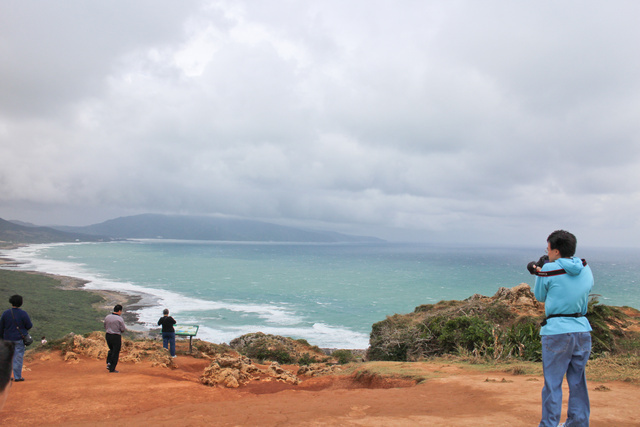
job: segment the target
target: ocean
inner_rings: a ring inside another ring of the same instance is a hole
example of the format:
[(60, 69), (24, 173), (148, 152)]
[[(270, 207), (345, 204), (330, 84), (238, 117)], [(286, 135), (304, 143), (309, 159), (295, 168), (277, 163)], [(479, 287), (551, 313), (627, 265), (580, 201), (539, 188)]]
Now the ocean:
[[(545, 248), (492, 248), (436, 247), (427, 245), (385, 243), (343, 244), (250, 243), (154, 240), (137, 240), (105, 243), (39, 244), (5, 251), (0, 254), (24, 263), (14, 269), (31, 270), (81, 278), (89, 281), (85, 288), (119, 291), (143, 296), (144, 308), (138, 310), (139, 319), (146, 328), (157, 328), (157, 321), (166, 306), (179, 324), (199, 325), (198, 338), (217, 343), (227, 342), (246, 333), (261, 332), (303, 339), (319, 347), (361, 349), (367, 348), (372, 325), (389, 315), (412, 312), (416, 306), (454, 299), (461, 300), (476, 294), (491, 296), (501, 287), (512, 287), (522, 283), (534, 284), (534, 278), (526, 271), (526, 263), (542, 256)], [(576, 255), (587, 259), (594, 272), (595, 284), (593, 291), (604, 304), (625, 305), (640, 309), (640, 294), (636, 285), (640, 276), (639, 249), (585, 249)]]

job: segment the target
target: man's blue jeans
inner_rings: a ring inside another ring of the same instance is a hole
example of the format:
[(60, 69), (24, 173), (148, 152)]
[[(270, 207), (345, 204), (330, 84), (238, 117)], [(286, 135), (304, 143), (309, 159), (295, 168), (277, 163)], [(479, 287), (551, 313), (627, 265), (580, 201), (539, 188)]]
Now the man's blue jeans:
[(163, 344), (164, 349), (170, 348), (170, 353), (172, 357), (176, 355), (175, 344), (175, 332), (162, 332)]
[(591, 336), (589, 332), (577, 332), (554, 335), (545, 335), (541, 337), (543, 366), (545, 383), (542, 392), (542, 417), (539, 427), (557, 427), (560, 421), (562, 409), (562, 385), (563, 379), (566, 374), (569, 391), (567, 417), (565, 427), (589, 427), (590, 405), (586, 380), (585, 368), (591, 351)]
[(12, 360), (13, 376), (14, 380), (22, 379), (23, 357), (24, 359), (25, 347), (24, 342), (21, 340), (17, 341), (12, 341), (15, 345), (14, 355)]

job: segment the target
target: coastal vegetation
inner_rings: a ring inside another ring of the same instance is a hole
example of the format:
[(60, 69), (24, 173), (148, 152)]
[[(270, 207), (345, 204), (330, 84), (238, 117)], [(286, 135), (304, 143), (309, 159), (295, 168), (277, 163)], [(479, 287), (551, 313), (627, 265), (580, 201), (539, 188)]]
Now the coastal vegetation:
[[(401, 315), (397, 314), (373, 325), (367, 354), (369, 360), (392, 361), (414, 361), (446, 355), (454, 355), (488, 361), (508, 360), (541, 361), (540, 321), (544, 319), (544, 306), (535, 299), (528, 285), (522, 284), (511, 289), (501, 288), (492, 298), (476, 294), (464, 301), (442, 301), (436, 304), (423, 305), (416, 308), (413, 313)], [(595, 294), (590, 301), (587, 316), (593, 328), (593, 343), (592, 358), (626, 355), (636, 358), (640, 357), (640, 333), (638, 327), (640, 312), (624, 306), (626, 313), (620, 308), (600, 304)]]
[(289, 364), (308, 365), (316, 363), (325, 363), (331, 360), (319, 347), (310, 345), (306, 340), (295, 340), (291, 338), (257, 332), (244, 335), (233, 340), (228, 345), (233, 349), (243, 355), (260, 362), (269, 361), (273, 361), (283, 364)]
[(42, 336), (50, 340), (58, 339), (70, 333), (82, 334), (103, 329), (102, 320), (108, 311), (97, 307), (103, 302), (103, 298), (97, 294), (78, 289), (63, 289), (60, 280), (46, 275), (0, 269), (0, 304), (1, 312), (11, 307), (8, 301), (10, 296), (16, 294), (22, 295), (24, 299), (23, 309), (28, 313), (34, 325), (30, 332), (35, 341), (34, 346), (38, 345)]

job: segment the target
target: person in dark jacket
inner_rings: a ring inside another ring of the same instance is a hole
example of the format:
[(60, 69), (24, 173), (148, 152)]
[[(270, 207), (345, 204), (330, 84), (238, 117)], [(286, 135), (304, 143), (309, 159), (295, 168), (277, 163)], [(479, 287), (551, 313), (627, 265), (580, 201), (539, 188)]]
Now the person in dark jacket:
[(13, 342), (15, 349), (12, 366), (13, 366), (13, 377), (15, 382), (25, 381), (22, 375), (23, 360), (25, 349), (23, 338), (33, 326), (29, 316), (25, 311), (20, 308), (23, 303), (23, 297), (19, 295), (14, 295), (9, 298), (9, 302), (13, 307), (5, 311), (0, 318), (0, 336), (3, 340)]
[(14, 344), (8, 341), (0, 340), (0, 410), (2, 409), (7, 398), (10, 387), (11, 381), (12, 361), (14, 353)]
[(175, 319), (169, 315), (169, 310), (165, 308), (163, 311), (163, 317), (159, 318), (158, 325), (162, 326), (163, 347), (166, 349), (170, 347), (170, 353), (172, 357), (176, 357), (175, 344), (175, 330), (173, 325), (177, 323)]

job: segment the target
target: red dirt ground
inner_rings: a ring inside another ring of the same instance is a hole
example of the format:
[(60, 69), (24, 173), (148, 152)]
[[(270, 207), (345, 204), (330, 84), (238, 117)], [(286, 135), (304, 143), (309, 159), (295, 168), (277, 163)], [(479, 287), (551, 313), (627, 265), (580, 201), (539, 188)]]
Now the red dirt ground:
[[(119, 363), (118, 374), (107, 373), (104, 361), (81, 357), (77, 363), (65, 362), (57, 351), (46, 355), (37, 355), (25, 363), (25, 382), (13, 384), (5, 407), (0, 412), (0, 425), (131, 426), (147, 425), (162, 426), (394, 426), (513, 426), (536, 425), (539, 421), (542, 380), (540, 376), (479, 372), (456, 365), (437, 363), (417, 363), (413, 365), (430, 378), (418, 386), (403, 380), (385, 380), (378, 377), (357, 381), (352, 376), (340, 375), (305, 379), (297, 386), (273, 382), (255, 382), (238, 389), (211, 388), (199, 383), (198, 378), (208, 364), (207, 360), (180, 355), (175, 360), (178, 368), (174, 370), (151, 366), (151, 362)], [(590, 383), (592, 411), (591, 426), (640, 426), (640, 386), (621, 382)], [(608, 391), (595, 391), (605, 387)]]

